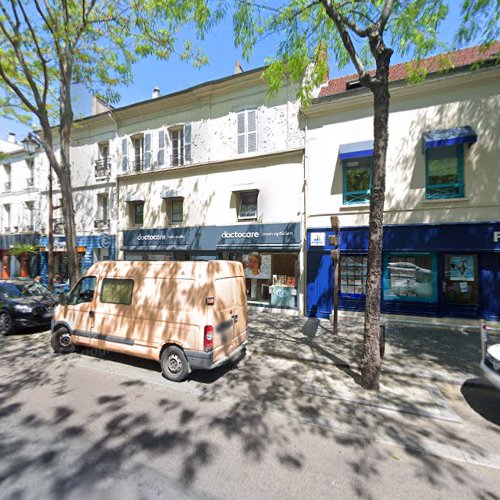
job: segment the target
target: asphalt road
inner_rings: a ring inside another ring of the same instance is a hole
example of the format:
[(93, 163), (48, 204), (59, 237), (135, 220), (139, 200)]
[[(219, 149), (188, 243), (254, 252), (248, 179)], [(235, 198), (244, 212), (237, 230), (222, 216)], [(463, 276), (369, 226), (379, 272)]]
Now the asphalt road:
[[(48, 332), (0, 337), (0, 499), (71, 499), (228, 498), (232, 499), (345, 498), (500, 498), (500, 462), (496, 465), (495, 458), (500, 451), (500, 396), (495, 392), (471, 386), (441, 388), (462, 422), (448, 422), (381, 410), (304, 393), (301, 388), (309, 367), (290, 361), (251, 354), (236, 367), (228, 366), (213, 372), (193, 374), (188, 381), (177, 385), (162, 378), (157, 364), (110, 354), (86, 352), (54, 356), (48, 345)], [(453, 453), (455, 442), (477, 457), (474, 462)]]

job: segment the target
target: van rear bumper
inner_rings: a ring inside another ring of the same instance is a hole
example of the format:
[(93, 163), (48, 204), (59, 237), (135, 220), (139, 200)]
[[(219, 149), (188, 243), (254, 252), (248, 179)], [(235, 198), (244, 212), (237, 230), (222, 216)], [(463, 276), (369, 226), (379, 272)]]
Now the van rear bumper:
[(229, 355), (219, 359), (214, 364), (213, 359), (213, 352), (207, 352), (188, 350), (184, 350), (191, 369), (196, 369), (209, 370), (214, 369), (240, 356), (244, 350), (247, 344), (246, 340), (233, 351)]

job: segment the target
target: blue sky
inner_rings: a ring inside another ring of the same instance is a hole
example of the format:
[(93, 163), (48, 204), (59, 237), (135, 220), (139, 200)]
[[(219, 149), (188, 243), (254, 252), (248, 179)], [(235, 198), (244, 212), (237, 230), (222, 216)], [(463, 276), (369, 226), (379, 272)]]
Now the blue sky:
[[(153, 87), (158, 86), (163, 94), (168, 94), (204, 82), (233, 74), (235, 62), (240, 60), (245, 70), (251, 69), (264, 65), (266, 58), (274, 53), (276, 46), (276, 39), (269, 38), (257, 46), (249, 62), (242, 60), (241, 51), (234, 47), (231, 19), (228, 18), (212, 33), (207, 36), (203, 48), (209, 59), (209, 64), (199, 69), (195, 68), (187, 62), (180, 61), (174, 57), (167, 61), (159, 61), (149, 58), (136, 64), (134, 70), (134, 82), (131, 86), (120, 88), (121, 100), (119, 105), (125, 105), (151, 98)], [(9, 132), (15, 132), (19, 141), (29, 131), (29, 127), (10, 121), (0, 116), (0, 139), (6, 139)], [(458, 10), (451, 9), (448, 19), (442, 26), (440, 37), (444, 42), (450, 42), (457, 27), (460, 19)], [(340, 70), (336, 69), (333, 60), (330, 65), (330, 77), (353, 73), (353, 66), (348, 66)], [(82, 96), (77, 107), (88, 107), (85, 102), (91, 96)], [(393, 54), (392, 63), (401, 62), (401, 57), (397, 54)]]

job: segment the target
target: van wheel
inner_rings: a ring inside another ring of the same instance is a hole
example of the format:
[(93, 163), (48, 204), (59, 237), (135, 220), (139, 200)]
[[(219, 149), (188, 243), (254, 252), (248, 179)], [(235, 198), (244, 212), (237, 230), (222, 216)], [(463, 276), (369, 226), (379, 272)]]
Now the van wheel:
[(71, 335), (66, 328), (59, 328), (52, 334), (51, 339), (51, 346), (55, 353), (69, 353), (73, 351), (75, 347), (71, 339)]
[(189, 372), (189, 365), (183, 350), (176, 346), (168, 346), (161, 355), (161, 362), (162, 374), (169, 380), (179, 382), (185, 379)]

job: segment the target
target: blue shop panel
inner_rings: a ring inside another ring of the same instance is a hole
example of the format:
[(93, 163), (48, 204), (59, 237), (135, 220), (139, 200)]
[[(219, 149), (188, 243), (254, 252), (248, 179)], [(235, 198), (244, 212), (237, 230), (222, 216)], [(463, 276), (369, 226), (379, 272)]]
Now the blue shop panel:
[(333, 289), (334, 277), (333, 266), (330, 254), (323, 251), (309, 251), (307, 255), (307, 276), (306, 295), (307, 299), (306, 308), (306, 312), (307, 316), (312, 317), (328, 318), (331, 313), (333, 306)]
[(500, 321), (500, 253), (489, 253), (480, 256), (480, 301), (482, 309), (482, 315), (485, 320), (490, 321)]

